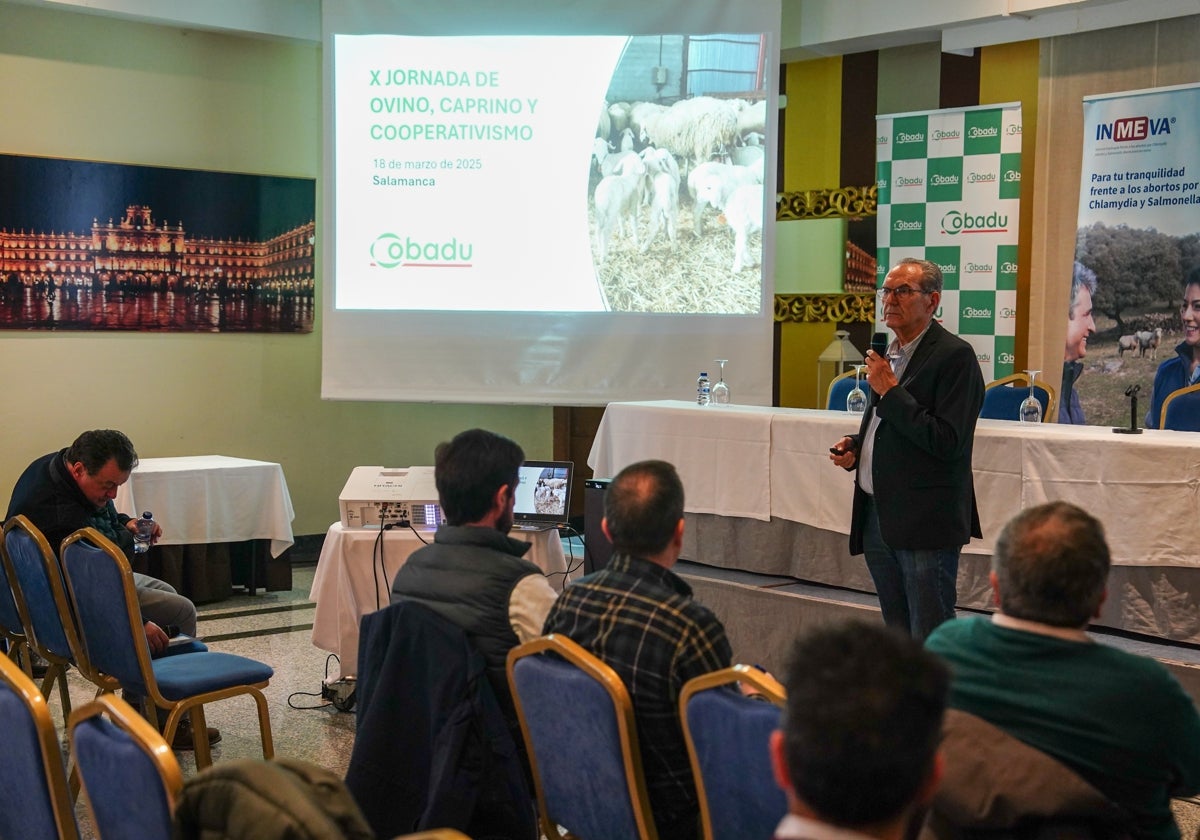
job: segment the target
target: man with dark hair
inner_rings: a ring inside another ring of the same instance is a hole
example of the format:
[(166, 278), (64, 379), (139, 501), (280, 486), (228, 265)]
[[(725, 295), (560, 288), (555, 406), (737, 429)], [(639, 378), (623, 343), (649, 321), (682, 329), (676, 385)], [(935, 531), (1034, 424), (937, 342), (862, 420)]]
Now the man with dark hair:
[[(34, 461), (19, 477), (13, 490), (6, 516), (24, 515), (41, 531), (56, 554), (63, 540), (80, 528), (91, 527), (99, 531), (132, 559), (136, 519), (126, 514), (117, 512), (113, 503), (119, 487), (127, 481), (139, 458), (127, 435), (117, 430), (94, 430), (84, 432), (66, 449), (50, 453)], [(195, 636), (197, 624), (196, 610), (192, 602), (163, 581), (135, 572), (133, 576), (148, 643), (152, 653), (158, 655), (166, 651), (169, 641), (165, 628), (173, 626), (186, 635)], [(179, 749), (191, 749), (191, 732), (189, 723), (180, 727), (173, 746)], [(209, 741), (213, 744), (220, 740), (220, 732), (209, 727)], [(161, 527), (155, 524), (154, 541), (162, 535)]]
[(1097, 331), (1093, 313), (1093, 297), (1097, 288), (1097, 279), (1095, 273), (1076, 260), (1074, 264), (1070, 295), (1058, 423), (1082, 424), (1086, 423), (1078, 393), (1074, 386), (1083, 371), (1083, 359), (1087, 351), (1087, 340)]
[(804, 840), (835, 836), (839, 838), (902, 838), (916, 813), (931, 800), (942, 774), (942, 760), (938, 751), (950, 677), (946, 667), (911, 638), (892, 629), (862, 621), (820, 626), (797, 640), (792, 649), (785, 679), (787, 702), (783, 728), (772, 734), (770, 750), (776, 778), (788, 797), (789, 812), (776, 831), (776, 840)]
[(557, 594), (539, 568), (524, 557), (531, 544), (507, 536), (512, 527), (519, 468), (525, 459), (523, 449), (512, 440), (481, 428), (462, 432), (435, 450), (435, 481), (446, 524), (437, 529), (432, 543), (412, 553), (393, 579), (391, 599), (419, 602), (463, 629), (471, 643), (487, 659), (489, 680), (509, 721), (516, 721), (505, 670), (507, 652), (514, 646), (540, 635), (543, 622)]
[(998, 610), (990, 619), (979, 617), (944, 624), (927, 639), (927, 649), (944, 657), (954, 670), (951, 705), (984, 719), (1065, 764), (1134, 817), (1139, 838), (1179, 838), (1168, 799), (1200, 792), (1200, 719), (1192, 700), (1159, 662), (1096, 643), (1085, 631), (1090, 620), (1098, 615), (1105, 597), (1110, 555), (1101, 523), (1079, 508), (1061, 500), (1025, 510), (1006, 524), (995, 546), (991, 581)]
[(565, 589), (548, 616), (544, 632), (564, 634), (613, 668), (628, 689), (632, 700), (648, 793), (658, 833), (662, 840), (696, 839), (698, 831), (698, 801), (677, 709), (682, 686), (691, 678), (730, 666), (732, 653), (721, 622), (707, 609), (693, 600), (690, 586), (671, 571), (682, 549), (684, 489), (673, 465), (652, 459), (627, 466), (612, 480), (605, 497), (602, 529), (613, 545), (613, 556), (606, 568), (587, 576)]
[(833, 464), (856, 472), (850, 538), (850, 554), (864, 554), (885, 622), (923, 640), (940, 623), (955, 616), (957, 570), (962, 546), (981, 533), (973, 483), (972, 458), (975, 427), (983, 403), (984, 383), (974, 347), (942, 327), (934, 317), (940, 304), (943, 284), (941, 269), (931, 261), (906, 257), (890, 270), (878, 294), (885, 324), (897, 335), (884, 356), (869, 350), (866, 360), (870, 392), (858, 433), (843, 437), (830, 451)]

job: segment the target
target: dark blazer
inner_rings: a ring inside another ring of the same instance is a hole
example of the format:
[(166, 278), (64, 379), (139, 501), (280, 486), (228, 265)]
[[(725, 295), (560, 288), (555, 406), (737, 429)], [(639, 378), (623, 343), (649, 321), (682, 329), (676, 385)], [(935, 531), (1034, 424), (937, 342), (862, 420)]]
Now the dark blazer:
[[(926, 550), (962, 547), (973, 537), (982, 537), (973, 485), (972, 458), (974, 428), (983, 403), (984, 383), (974, 348), (933, 321), (904, 370), (900, 382), (881, 399), (871, 390), (858, 435), (852, 436), (856, 451), (861, 453), (861, 444), (872, 417), (877, 413), (881, 419), (874, 441), (872, 472), (875, 501), (883, 539), (893, 549)], [(864, 506), (867, 498), (856, 481), (850, 539), (850, 554), (863, 554)]]

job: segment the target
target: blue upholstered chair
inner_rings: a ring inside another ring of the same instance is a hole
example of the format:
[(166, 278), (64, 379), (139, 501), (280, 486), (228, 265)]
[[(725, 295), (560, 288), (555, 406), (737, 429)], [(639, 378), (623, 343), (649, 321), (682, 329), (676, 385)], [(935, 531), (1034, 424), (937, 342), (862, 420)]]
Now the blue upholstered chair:
[[(856, 371), (852, 369), (839, 375), (832, 380), (828, 388), (826, 410), (847, 411), (846, 398), (856, 385)], [(866, 390), (867, 386), (864, 378), (861, 386)]]
[(87, 679), (97, 685), (97, 694), (114, 691), (119, 685), (114, 678), (98, 673), (89, 663), (79, 641), (69, 608), (58, 562), (41, 532), (23, 515), (11, 517), (4, 525), (0, 556), (13, 584), (13, 595), (27, 631), (30, 647), (49, 664), (40, 688), (43, 697), (49, 697), (57, 682), (65, 723), (71, 713), (70, 698), (66, 682), (66, 668), (73, 663)]
[[(266, 664), (244, 657), (209, 650), (151, 659), (129, 563), (123, 552), (95, 529), (84, 528), (62, 541), (61, 558), (71, 603), (90, 662), (101, 672), (116, 678), (123, 688), (147, 699), (147, 713), (156, 719), (159, 708), (168, 712), (162, 735), (170, 743), (184, 714), (189, 714), (195, 734), (207, 732), (203, 704), (245, 694), (250, 695), (256, 704), (264, 758), (272, 758), (273, 750), (269, 711), (262, 692), (274, 671)], [(195, 743), (197, 769), (207, 768), (212, 762), (208, 739), (197, 736)]]
[(642, 769), (631, 698), (615, 671), (566, 637), (554, 634), (529, 641), (509, 651), (507, 673), (533, 773), (543, 834), (551, 840), (560, 839), (559, 825), (575, 836), (596, 840), (657, 840)]
[[(691, 679), (680, 694), (680, 713), (700, 804), (704, 840), (735, 840), (746, 837), (770, 837), (788, 809), (785, 795), (774, 780), (769, 751), (769, 739), (772, 732), (780, 727), (785, 690), (774, 678), (755, 668), (739, 665)], [(737, 688), (737, 682), (750, 683), (768, 703), (745, 696)]]
[(27, 676), (31, 676), (31, 663), (28, 640), (21, 617), (11, 588), (8, 570), (5, 564), (0, 563), (0, 639), (7, 643), (7, 654), (10, 659), (20, 665)]
[(0, 765), (0, 837), (24, 840), (77, 840), (79, 835), (69, 794), (57, 734), (48, 706), (33, 682), (16, 664), (4, 657), (0, 657), (0, 729), (4, 734), (4, 753)]
[[(983, 404), (979, 416), (983, 419), (990, 419), (1019, 421), (1019, 409), (1021, 404), (1029, 394), (1029, 377), (1024, 373), (1017, 373), (992, 381), (986, 385)], [(1053, 387), (1038, 379), (1034, 389), (1035, 396), (1042, 405), (1043, 422), (1053, 422), (1057, 421), (1056, 408), (1056, 395)]]
[(1163, 403), (1161, 428), (1180, 431), (1200, 431), (1200, 383), (1174, 391), (1167, 396)]
[(96, 831), (101, 840), (172, 840), (172, 812), (183, 785), (182, 771), (168, 743), (136, 710), (115, 695), (106, 694), (74, 710), (69, 719), (72, 756), (81, 778)]

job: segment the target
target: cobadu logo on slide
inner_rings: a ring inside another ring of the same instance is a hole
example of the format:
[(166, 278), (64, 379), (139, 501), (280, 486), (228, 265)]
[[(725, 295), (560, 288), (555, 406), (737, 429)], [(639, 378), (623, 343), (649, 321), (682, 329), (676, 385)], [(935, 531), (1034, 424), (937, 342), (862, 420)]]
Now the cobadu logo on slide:
[(992, 318), (992, 311), (989, 309), (970, 306), (964, 306), (961, 311), (961, 317), (965, 319), (968, 318)]
[(372, 264), (385, 269), (392, 269), (400, 267), (470, 267), (474, 248), (473, 244), (461, 242), (455, 237), (445, 241), (422, 241), (388, 232), (381, 234), (375, 239), (370, 248)]
[(994, 211), (989, 214), (970, 214), (959, 211), (949, 211), (941, 219), (942, 232), (951, 235), (956, 235), (960, 233), (998, 233), (1007, 231), (1008, 219), (1007, 215)]

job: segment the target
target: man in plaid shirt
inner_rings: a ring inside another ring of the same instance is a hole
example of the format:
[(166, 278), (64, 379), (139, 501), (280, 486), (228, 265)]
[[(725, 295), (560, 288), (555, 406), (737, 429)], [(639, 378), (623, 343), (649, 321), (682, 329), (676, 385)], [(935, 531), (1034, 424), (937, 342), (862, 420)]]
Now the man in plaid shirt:
[(698, 836), (698, 803), (678, 712), (678, 699), (683, 685), (691, 678), (731, 665), (731, 649), (722, 624), (711, 611), (693, 600), (691, 587), (671, 570), (682, 548), (684, 491), (676, 470), (667, 462), (650, 460), (632, 464), (621, 471), (611, 483), (605, 498), (602, 528), (613, 544), (615, 554), (607, 567), (570, 585), (553, 605), (543, 632), (564, 634), (613, 668), (622, 679), (632, 698), (648, 793), (661, 840), (695, 840)]

